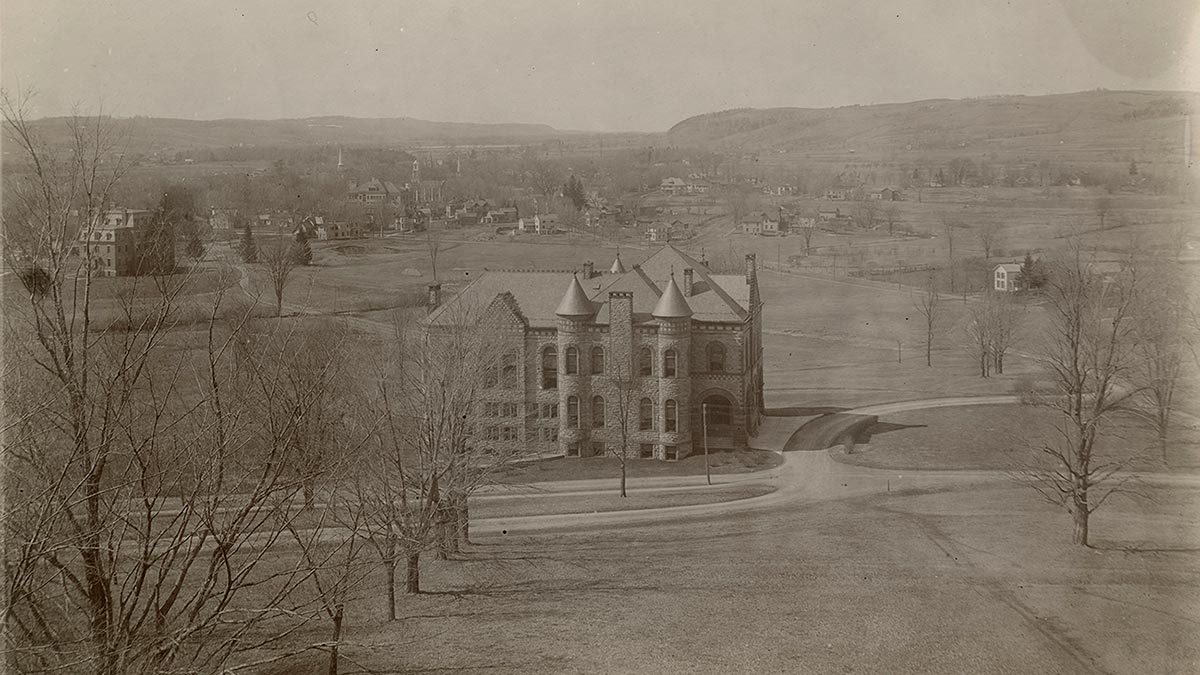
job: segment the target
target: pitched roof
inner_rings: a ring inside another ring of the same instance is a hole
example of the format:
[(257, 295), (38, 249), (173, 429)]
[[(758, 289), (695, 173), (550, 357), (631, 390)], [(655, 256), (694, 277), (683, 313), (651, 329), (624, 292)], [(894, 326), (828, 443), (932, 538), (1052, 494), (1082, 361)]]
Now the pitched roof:
[(998, 263), (993, 270), (997, 269), (1002, 269), (1009, 273), (1018, 273), (1022, 270), (1022, 265), (1017, 263)]
[(673, 273), (681, 273), (683, 269), (693, 268), (693, 293), (684, 299), (694, 320), (710, 322), (740, 322), (745, 319), (749, 305), (749, 288), (743, 275), (713, 275), (701, 263), (667, 244), (640, 265), (623, 272), (599, 274), (589, 279), (581, 279), (571, 270), (486, 271), (444, 304), (429, 314), (427, 321), (432, 324), (451, 324), (474, 311), (484, 311), (499, 293), (511, 292), (513, 306), (522, 313), (531, 328), (551, 328), (557, 325), (557, 311), (565, 298), (563, 289), (577, 284), (592, 308), (587, 313), (597, 324), (607, 324), (609, 315), (606, 310), (609, 291), (624, 291), (633, 293), (635, 323), (646, 323), (654, 320), (653, 313)]

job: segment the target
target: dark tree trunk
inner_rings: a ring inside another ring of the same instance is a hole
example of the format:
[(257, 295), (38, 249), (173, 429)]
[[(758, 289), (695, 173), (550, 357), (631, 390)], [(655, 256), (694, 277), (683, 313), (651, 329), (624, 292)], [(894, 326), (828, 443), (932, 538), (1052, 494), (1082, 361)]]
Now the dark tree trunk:
[(302, 486), (304, 505), (303, 510), (308, 511), (314, 510), (315, 506), (315, 493), (313, 484), (311, 479), (305, 479)]
[(388, 621), (396, 621), (396, 571), (397, 561), (391, 558), (386, 565), (388, 601)]
[(420, 552), (413, 552), (408, 555), (406, 561), (406, 585), (405, 592), (409, 594), (416, 594), (420, 593)]
[(333, 633), (332, 644), (330, 648), (330, 656), (328, 670), (328, 675), (338, 675), (338, 650), (340, 641), (343, 615), (343, 605), (339, 603), (336, 607), (333, 619)]
[(1071, 512), (1073, 519), (1073, 532), (1072, 543), (1083, 546), (1089, 546), (1088, 531), (1090, 511), (1089, 509), (1087, 488), (1084, 475), (1077, 475), (1072, 478), (1074, 483), (1072, 497)]
[(456, 513), (458, 520), (458, 534), (462, 543), (470, 544), (469, 505), (469, 497), (463, 496), (460, 501)]
[(624, 460), (622, 460), (621, 465), (620, 488), (620, 497), (624, 498), (627, 497), (627, 477), (626, 464)]
[(932, 364), (931, 359), (931, 347), (933, 335), (931, 330), (927, 333), (926, 348), (926, 355), (927, 367), (931, 367)]

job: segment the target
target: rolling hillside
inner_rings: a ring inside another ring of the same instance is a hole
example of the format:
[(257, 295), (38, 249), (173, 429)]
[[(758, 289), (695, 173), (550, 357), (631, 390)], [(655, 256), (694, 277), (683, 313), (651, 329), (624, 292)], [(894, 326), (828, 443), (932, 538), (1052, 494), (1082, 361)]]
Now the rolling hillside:
[[(238, 145), (288, 147), (330, 144), (367, 145), (384, 147), (417, 142), (474, 143), (527, 141), (571, 135), (546, 125), (530, 124), (483, 124), (434, 122), (410, 118), (383, 118), (371, 119), (335, 116), (298, 119), (263, 120), (229, 119), (203, 121), (179, 119), (136, 117), (115, 120), (118, 130), (129, 130), (139, 152), (165, 149), (188, 150), (229, 147)], [(50, 138), (65, 138), (66, 122), (63, 118), (45, 118), (37, 123)]]
[(1134, 92), (1097, 90), (1064, 95), (992, 97), (960, 100), (931, 100), (906, 103), (819, 109), (786, 108), (733, 110), (696, 116), (676, 124), (666, 135), (674, 145), (754, 152), (800, 153), (805, 159), (821, 160), (918, 157), (934, 159), (963, 154), (976, 155), (993, 153), (1002, 159), (1036, 159), (1052, 157), (1082, 161), (1164, 161), (1181, 156), (1184, 114), (1200, 103), (1199, 94), (1172, 92)]

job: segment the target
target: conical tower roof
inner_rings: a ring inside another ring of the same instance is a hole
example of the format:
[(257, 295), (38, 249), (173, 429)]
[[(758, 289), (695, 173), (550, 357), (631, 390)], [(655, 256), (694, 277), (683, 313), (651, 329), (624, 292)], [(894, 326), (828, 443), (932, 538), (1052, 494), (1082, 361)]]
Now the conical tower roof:
[(626, 269), (621, 261), (619, 251), (610, 269), (610, 273), (617, 274), (624, 274), (626, 271)]
[(680, 290), (676, 284), (672, 275), (652, 313), (653, 318), (669, 319), (690, 318), (693, 313)]
[(592, 302), (588, 298), (577, 276), (573, 276), (570, 284), (555, 312), (558, 316), (566, 318), (582, 318), (592, 316), (595, 312)]

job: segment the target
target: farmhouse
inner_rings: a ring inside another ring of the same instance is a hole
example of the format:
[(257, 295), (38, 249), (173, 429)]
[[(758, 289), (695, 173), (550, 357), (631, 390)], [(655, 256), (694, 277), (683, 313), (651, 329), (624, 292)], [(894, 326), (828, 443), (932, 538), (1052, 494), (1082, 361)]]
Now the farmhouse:
[[(588, 261), (581, 271), (487, 271), (440, 307), (440, 286), (430, 286), (431, 312), (426, 320), (430, 338), (456, 331), (464, 320), (477, 322), (498, 346), (500, 357), (483, 375), (483, 393), (475, 419), (473, 442), (491, 450), (557, 453), (567, 456), (595, 456), (620, 450), (623, 428), (627, 430), (630, 456), (674, 460), (701, 450), (706, 434), (709, 448), (744, 448), (757, 429), (761, 415), (763, 382), (761, 310), (754, 255), (747, 255), (744, 274), (720, 275), (668, 244), (640, 265), (627, 270), (618, 258), (606, 274)], [(482, 312), (467, 320), (467, 308), (480, 308)]]
[(1018, 263), (999, 263), (993, 269), (993, 290), (1000, 292), (1013, 292), (1021, 290), (1022, 286), (1022, 265)]

